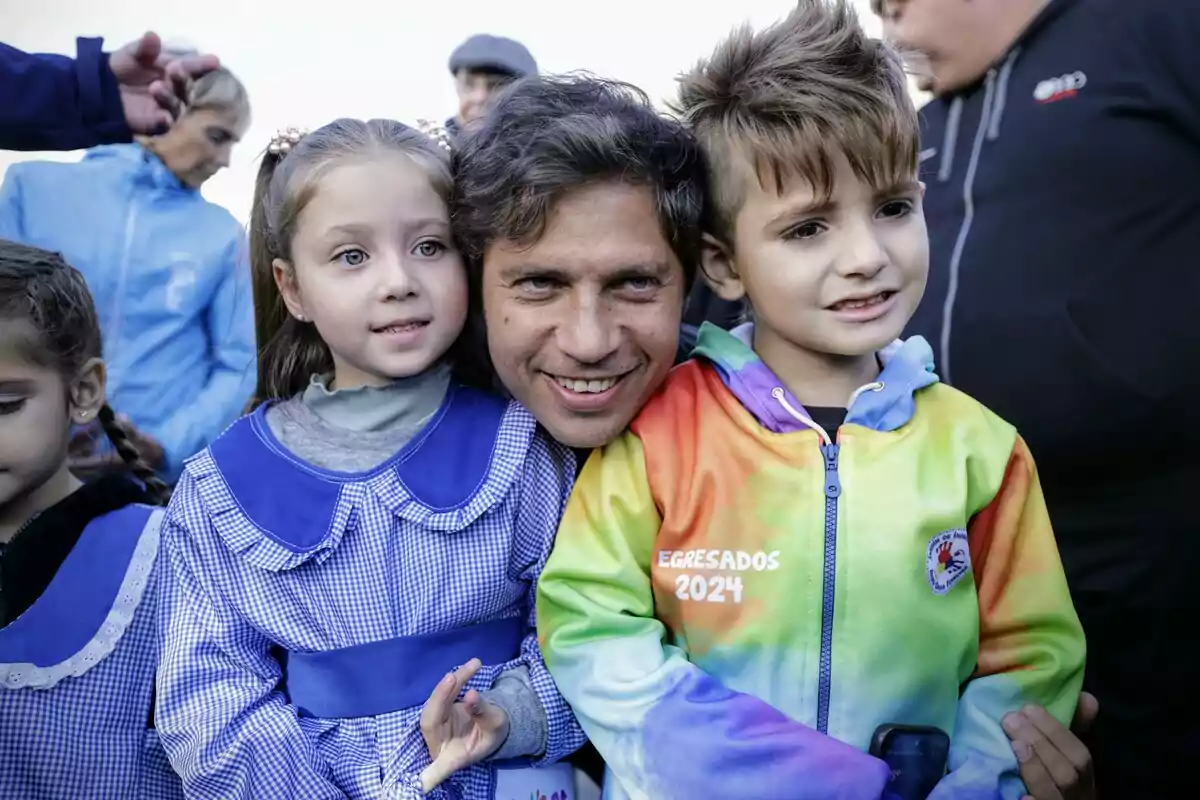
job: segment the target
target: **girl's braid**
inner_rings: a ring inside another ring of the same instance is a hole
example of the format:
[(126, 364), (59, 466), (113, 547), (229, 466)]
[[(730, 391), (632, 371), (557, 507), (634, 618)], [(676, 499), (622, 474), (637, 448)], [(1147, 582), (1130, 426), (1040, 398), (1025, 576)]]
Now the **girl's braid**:
[(141, 481), (159, 504), (164, 504), (169, 500), (171, 493), (170, 487), (158, 477), (154, 469), (146, 463), (134, 442), (128, 428), (116, 416), (112, 409), (106, 403), (98, 412), (98, 418), (104, 432), (123, 461), (137, 478)]

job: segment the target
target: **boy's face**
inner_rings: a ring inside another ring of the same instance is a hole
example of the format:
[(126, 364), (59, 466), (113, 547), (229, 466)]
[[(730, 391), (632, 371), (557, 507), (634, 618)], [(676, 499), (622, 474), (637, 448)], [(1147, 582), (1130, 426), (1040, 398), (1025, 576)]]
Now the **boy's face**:
[(860, 180), (845, 157), (839, 154), (835, 162), (833, 192), (825, 204), (805, 181), (790, 181), (780, 195), (762, 188), (749, 169), (745, 200), (735, 220), (732, 249), (708, 247), (704, 259), (705, 276), (724, 299), (750, 298), (756, 322), (756, 347), (781, 353), (799, 350), (819, 356), (856, 357), (876, 351), (897, 338), (915, 310), (924, 290), (928, 268), (928, 242), (921, 204), (923, 189), (916, 180), (880, 191)]

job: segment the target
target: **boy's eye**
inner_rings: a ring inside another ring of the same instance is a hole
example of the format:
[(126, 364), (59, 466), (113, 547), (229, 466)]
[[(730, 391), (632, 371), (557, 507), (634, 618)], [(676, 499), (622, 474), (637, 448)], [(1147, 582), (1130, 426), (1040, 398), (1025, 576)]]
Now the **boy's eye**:
[(364, 251), (358, 248), (350, 248), (339, 253), (336, 259), (347, 266), (354, 267), (362, 265), (365, 261), (368, 255)]
[(903, 217), (912, 211), (913, 206), (911, 201), (904, 199), (899, 199), (886, 202), (879, 208), (879, 214), (886, 218), (892, 218)]
[(803, 223), (791, 229), (785, 233), (784, 238), (789, 239), (807, 239), (812, 238), (818, 235), (824, 230), (824, 226), (818, 222), (813, 221)]

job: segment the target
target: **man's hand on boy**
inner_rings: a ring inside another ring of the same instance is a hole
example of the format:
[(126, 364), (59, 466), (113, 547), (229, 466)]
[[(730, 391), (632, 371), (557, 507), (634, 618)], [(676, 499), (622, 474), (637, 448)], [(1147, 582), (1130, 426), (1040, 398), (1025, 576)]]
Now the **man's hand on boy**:
[(509, 720), (503, 709), (483, 699), (476, 690), (470, 689), (459, 699), (463, 689), (482, 666), (480, 659), (473, 659), (467, 664), (448, 674), (439, 682), (422, 710), (420, 727), (431, 757), (431, 764), (421, 773), (422, 791), (428, 793), (457, 771), (485, 759), (499, 748), (508, 736)]
[(1002, 723), (1019, 761), (1021, 774), (1028, 793), (1023, 800), (1095, 800), (1096, 796), (1091, 755), (1078, 736), (1085, 734), (1095, 719), (1099, 707), (1096, 699), (1092, 694), (1082, 693), (1069, 731), (1040, 706), (1031, 705), (1004, 717)]

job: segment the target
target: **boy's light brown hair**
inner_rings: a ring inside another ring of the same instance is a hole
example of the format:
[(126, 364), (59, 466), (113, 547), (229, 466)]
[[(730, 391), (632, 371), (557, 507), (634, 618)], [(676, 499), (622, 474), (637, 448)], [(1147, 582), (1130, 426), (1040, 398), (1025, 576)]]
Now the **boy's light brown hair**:
[(919, 137), (917, 112), (908, 93), (905, 72), (899, 55), (884, 43), (867, 36), (848, 0), (801, 0), (787, 18), (757, 33), (745, 25), (734, 30), (712, 53), (679, 79), (679, 97), (673, 108), (693, 130), (710, 160), (714, 213), (711, 232), (726, 244), (732, 244), (733, 225), (744, 198), (748, 178), (752, 175), (764, 189), (782, 194), (789, 179), (801, 178), (811, 184), (818, 197), (828, 198), (833, 191), (835, 157), (843, 153), (860, 179), (882, 190), (912, 180), (917, 174)]

